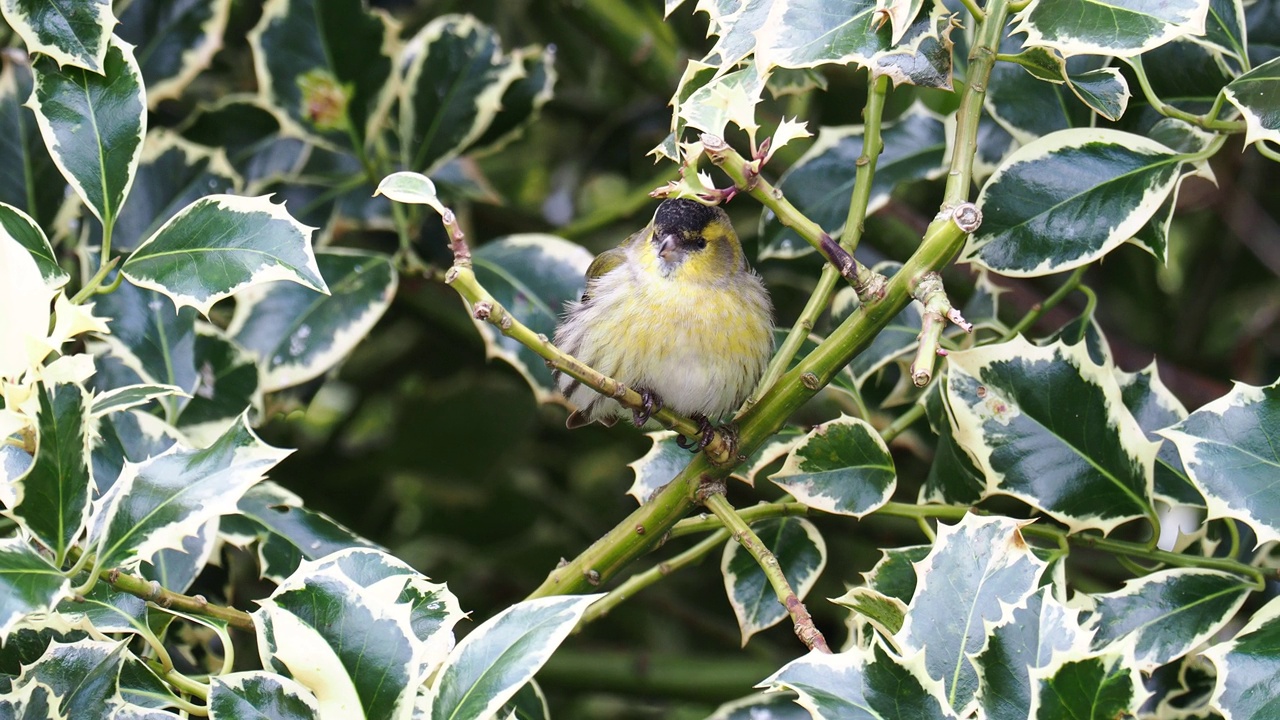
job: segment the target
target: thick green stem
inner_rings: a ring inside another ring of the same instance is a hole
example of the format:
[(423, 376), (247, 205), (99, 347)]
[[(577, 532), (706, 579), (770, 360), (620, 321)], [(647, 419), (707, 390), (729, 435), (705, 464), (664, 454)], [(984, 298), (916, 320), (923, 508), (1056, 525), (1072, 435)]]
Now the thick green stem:
[(101, 572), (101, 578), (118, 590), (134, 595), (166, 608), (172, 608), (186, 613), (220, 619), (231, 626), (251, 631), (255, 628), (250, 614), (234, 608), (218, 606), (210, 603), (202, 596), (189, 596), (176, 593), (162, 587), (157, 583), (112, 569)]
[(779, 600), (793, 621), (795, 633), (809, 649), (827, 653), (831, 652), (823, 635), (815, 626), (807, 609), (788, 581), (778, 560), (738, 514), (721, 492), (710, 492), (703, 500), (704, 505), (715, 514), (732, 536), (759, 564)]

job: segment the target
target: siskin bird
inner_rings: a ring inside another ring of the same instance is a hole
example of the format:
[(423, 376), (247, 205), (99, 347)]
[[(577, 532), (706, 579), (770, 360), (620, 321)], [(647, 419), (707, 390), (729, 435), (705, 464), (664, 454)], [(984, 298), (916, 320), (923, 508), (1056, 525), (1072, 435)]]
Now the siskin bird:
[[(589, 365), (642, 393), (646, 410), (632, 412), (635, 423), (641, 426), (656, 409), (664, 406), (702, 422), (704, 427), (739, 408), (760, 378), (774, 349), (771, 301), (760, 277), (749, 266), (727, 214), (720, 208), (685, 199), (670, 199), (660, 203), (650, 224), (615, 248), (600, 254), (588, 268), (586, 288), (580, 301), (566, 303), (566, 313), (554, 335), (557, 346)], [(612, 425), (627, 413), (617, 402), (562, 374), (557, 380), (559, 389), (577, 409), (567, 418), (570, 429), (595, 422)]]

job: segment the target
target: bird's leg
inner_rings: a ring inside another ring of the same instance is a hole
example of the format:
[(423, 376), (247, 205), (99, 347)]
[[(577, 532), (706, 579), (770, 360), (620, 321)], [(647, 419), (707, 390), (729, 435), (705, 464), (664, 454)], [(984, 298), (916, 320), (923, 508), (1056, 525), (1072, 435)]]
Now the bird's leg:
[(636, 427), (641, 427), (649, 420), (652, 414), (662, 409), (663, 402), (660, 396), (656, 393), (646, 388), (636, 388), (637, 392), (642, 396), (642, 409), (637, 409), (633, 410), (633, 421)]

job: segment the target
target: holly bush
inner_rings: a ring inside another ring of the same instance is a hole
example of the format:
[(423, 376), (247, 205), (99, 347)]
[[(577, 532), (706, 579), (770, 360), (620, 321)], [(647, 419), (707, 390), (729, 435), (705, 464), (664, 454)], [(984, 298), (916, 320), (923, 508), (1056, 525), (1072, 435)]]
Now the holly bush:
[[(0, 124), (0, 718), (560, 718), (1280, 718), (1280, 365), (1275, 163), (1280, 160), (1280, 4), (1271, 0), (894, 0), (703, 0), (482, 3), (343, 0), (4, 0)], [(660, 409), (645, 433), (622, 427), (564, 431), (557, 370), (638, 409), (641, 395), (562, 352), (548, 340), (592, 257), (647, 222), (653, 194), (725, 205), (775, 298), (778, 352), (743, 410), (691, 455), (676, 440), (700, 437), (698, 421)], [(721, 572), (695, 567), (718, 552)]]

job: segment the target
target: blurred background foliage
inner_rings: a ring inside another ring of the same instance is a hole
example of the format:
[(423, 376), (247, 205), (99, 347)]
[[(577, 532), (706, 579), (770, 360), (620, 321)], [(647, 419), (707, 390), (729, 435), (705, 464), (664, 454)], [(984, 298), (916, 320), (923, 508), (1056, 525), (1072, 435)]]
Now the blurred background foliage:
[[(272, 475), (307, 501), (439, 581), (447, 581), (466, 609), (482, 620), (526, 596), (561, 559), (578, 553), (632, 510), (629, 464), (649, 449), (649, 439), (629, 427), (565, 430), (563, 406), (537, 403), (526, 382), (505, 362), (486, 362), (484, 346), (456, 293), (433, 277), (404, 277), (397, 298), (381, 323), (340, 369), (319, 380), (270, 397), (263, 437), (274, 445), (300, 449)], [(558, 77), (554, 96), (520, 139), (493, 155), (455, 160), (434, 176), (475, 244), (514, 232), (552, 232), (600, 252), (647, 222), (655, 204), (646, 193), (674, 176), (674, 165), (645, 156), (670, 130), (668, 101), (687, 60), (706, 53), (706, 17), (685, 6), (664, 23), (659, 0), (373, 0), (403, 23), (404, 38), (442, 13), (469, 12), (496, 29), (508, 49), (536, 43), (554, 48)], [(1191, 410), (1225, 393), (1233, 380), (1265, 385), (1280, 372), (1280, 167), (1253, 153), (1241, 154), (1238, 137), (1213, 159), (1219, 185), (1192, 178), (1181, 192), (1167, 267), (1133, 245), (1120, 247), (1086, 277), (1098, 295), (1097, 317), (1122, 368), (1133, 372), (1159, 356), (1161, 377)], [(698, 568), (673, 575), (566, 642), (539, 676), (557, 717), (702, 718), (721, 702), (738, 696), (801, 650), (786, 623), (755, 637), (743, 652), (714, 556)], [(807, 603), (821, 629), (840, 644), (844, 612), (821, 600), (843, 594), (842, 580), (872, 567), (881, 549), (924, 541), (913, 522), (873, 517), (862, 522), (816, 517), (829, 546), (828, 569)], [(201, 102), (255, 89), (247, 33), (260, 20), (261, 2), (235, 0), (223, 48), (186, 95), (155, 107), (151, 126), (182, 127)], [(923, 181), (899, 188), (888, 205), (870, 219), (859, 255), (863, 263), (906, 259), (939, 204), (941, 184)], [(864, 73), (839, 67), (822, 71), (826, 89), (767, 100), (757, 112), (763, 128), (795, 115), (817, 128), (858, 123), (867, 85)], [(780, 325), (791, 323), (817, 277), (818, 259), (755, 262), (772, 291)], [(913, 501), (929, 466), (911, 432), (893, 443), (901, 501)], [(1058, 285), (1058, 278), (1003, 280), (1005, 320), (1013, 322)], [(905, 86), (891, 91), (888, 120), (920, 98), (939, 111), (955, 107), (954, 94)], [(760, 208), (744, 196), (728, 206), (751, 257), (755, 255)], [(336, 243), (395, 251), (394, 234), (330, 227)], [(1121, 576), (1108, 559), (1071, 555), (1084, 569), (1084, 581), (1108, 588)], [(440, 269), (448, 262), (442, 230), (428, 222), (417, 251)], [(1049, 333), (1081, 313), (1085, 299), (1078, 293), (1041, 320), (1038, 330)], [(738, 507), (778, 496), (777, 487), (734, 483), (729, 496)], [(812, 140), (791, 143), (765, 170), (775, 179)], [(964, 267), (950, 270), (947, 287), (963, 299), (973, 281)], [(871, 401), (895, 387), (898, 368), (891, 364), (872, 385)], [(257, 576), (236, 569), (251, 558), (230, 558), (231, 577)], [(664, 557), (695, 541), (685, 538), (657, 551)], [(814, 419), (830, 417), (831, 408), (813, 408)], [(295, 199), (288, 209), (306, 218)]]

